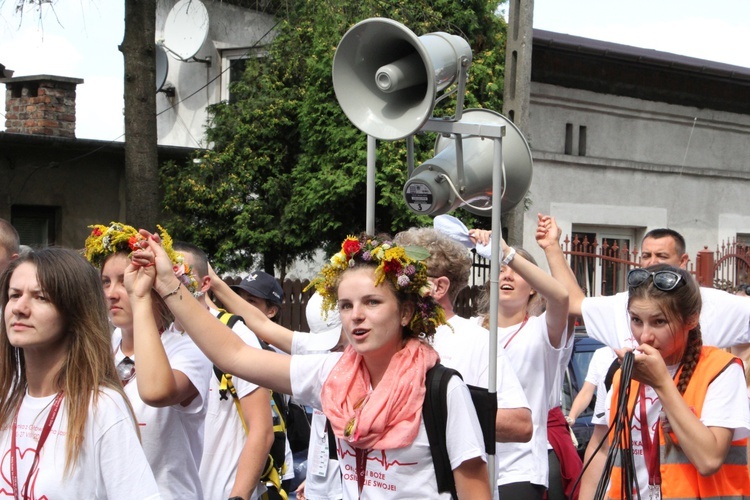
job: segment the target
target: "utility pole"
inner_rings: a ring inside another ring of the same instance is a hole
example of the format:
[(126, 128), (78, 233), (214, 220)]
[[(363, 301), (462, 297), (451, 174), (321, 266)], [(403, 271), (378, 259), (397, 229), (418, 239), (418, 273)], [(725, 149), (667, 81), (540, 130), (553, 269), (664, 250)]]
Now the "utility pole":
[[(530, 136), (529, 117), (531, 71), (533, 36), (533, 20), (534, 0), (510, 0), (507, 36), (503, 102), (503, 114), (517, 126), (526, 138), (533, 152), (533, 141)], [(502, 215), (502, 226), (508, 230), (507, 241), (509, 245), (521, 245), (523, 241), (524, 202)]]

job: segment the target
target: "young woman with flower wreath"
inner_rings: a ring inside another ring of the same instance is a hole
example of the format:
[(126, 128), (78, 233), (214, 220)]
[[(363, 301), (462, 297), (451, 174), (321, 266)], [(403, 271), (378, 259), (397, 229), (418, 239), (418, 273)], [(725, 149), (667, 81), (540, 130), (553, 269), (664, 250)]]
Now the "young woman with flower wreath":
[[(145, 308), (130, 300), (127, 291), (127, 268), (130, 263), (130, 253), (146, 243), (144, 239), (133, 226), (113, 222), (108, 226), (94, 225), (85, 245), (85, 256), (100, 270), (103, 289), (109, 304), (109, 317), (115, 328), (112, 338), (112, 350), (124, 391), (129, 398), (141, 427), (143, 447), (157, 481), (163, 498), (203, 498), (198, 470), (203, 448), (203, 429), (206, 412), (209, 381), (212, 374), (211, 364), (193, 342), (172, 321), (171, 315), (161, 299), (154, 292), (153, 299)], [(171, 249), (171, 237), (162, 229), (161, 233), (168, 256), (170, 271), (178, 283), (193, 292), (198, 292), (198, 285), (181, 256)], [(136, 326), (133, 319), (136, 314), (147, 319)]]
[[(332, 424), (343, 474), (344, 497), (348, 499), (362, 498), (451, 498), (449, 493), (439, 494), (427, 436), (421, 416), (425, 392), (425, 374), (439, 359), (427, 342), (437, 326), (445, 322), (443, 311), (425, 292), (429, 289), (423, 249), (396, 246), (385, 240), (349, 237), (312, 284), (324, 299), (325, 309), (338, 305), (343, 327), (350, 344), (343, 353), (299, 356), (287, 356), (250, 348), (181, 290), (170, 270), (169, 259), (155, 236), (147, 233), (149, 249), (136, 251), (127, 273), (135, 276), (131, 300), (150, 303), (152, 287), (165, 297), (166, 304), (205, 353), (222, 369), (266, 387), (293, 395), (297, 401), (322, 409)], [(448, 386), (448, 417), (447, 446), (459, 498), (486, 499), (491, 497), (481, 431), (468, 390), (460, 379), (454, 377)], [(136, 325), (150, 320), (144, 313), (135, 317)]]
[(158, 488), (139, 441), (137, 424), (113, 364), (106, 304), (96, 271), (75, 251), (58, 248), (47, 248), (31, 251), (11, 262), (0, 282), (0, 307), (4, 316), (0, 332), (0, 448), (2, 454), (0, 494), (2, 498), (110, 499), (159, 498)]

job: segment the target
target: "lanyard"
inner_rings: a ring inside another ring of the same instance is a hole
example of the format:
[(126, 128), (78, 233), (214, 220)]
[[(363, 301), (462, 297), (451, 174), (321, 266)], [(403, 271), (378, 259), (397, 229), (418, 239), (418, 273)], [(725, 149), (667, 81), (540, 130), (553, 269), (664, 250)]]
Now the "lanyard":
[(367, 461), (368, 454), (372, 450), (364, 450), (359, 448), (355, 448), (356, 460), (356, 468), (358, 487), (359, 497), (361, 497), (362, 492), (366, 473)]
[(520, 325), (518, 329), (513, 333), (506, 343), (503, 348), (506, 349), (511, 342), (526, 324), (528, 321), (529, 317), (530, 316), (526, 315), (523, 321)]
[(649, 489), (653, 494), (660, 491), (661, 482), (660, 467), (660, 418), (657, 418), (656, 429), (652, 440), (647, 417), (645, 395), (645, 385), (641, 383), (639, 392), (641, 431), (643, 444), (644, 456), (648, 473), (648, 477)]
[[(47, 439), (57, 415), (63, 399), (63, 391), (60, 391), (55, 398), (40, 435), (31, 467), (29, 471), (23, 486), (23, 498), (25, 499), (29, 497), (28, 493), (29, 483), (38, 466), (41, 450)], [(20, 406), (14, 417), (11, 439), (11, 458), (10, 469), (12, 486), (15, 500), (19, 499), (17, 459), (18, 451), (16, 443), (17, 423), (18, 414), (20, 410)]]

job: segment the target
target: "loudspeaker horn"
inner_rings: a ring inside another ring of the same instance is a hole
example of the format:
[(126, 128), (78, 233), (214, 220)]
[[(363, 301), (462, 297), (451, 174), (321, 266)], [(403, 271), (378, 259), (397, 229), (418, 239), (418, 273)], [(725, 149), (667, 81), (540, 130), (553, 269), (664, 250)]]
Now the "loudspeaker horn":
[[(435, 157), (416, 168), (404, 186), (403, 195), (408, 207), (415, 213), (423, 215), (441, 215), (460, 207), (480, 216), (491, 216), (492, 196), (492, 178), (494, 166), (494, 140), (474, 136), (464, 136), (462, 140), (463, 148), (463, 181), (458, 175), (455, 137), (441, 137), (436, 140)], [(523, 200), (530, 186), (532, 178), (532, 158), (530, 149), (520, 130), (506, 118), (495, 111), (480, 109), (470, 109), (463, 112), (462, 122), (499, 125), (505, 125), (506, 131), (502, 143), (504, 174), (501, 208), (503, 212), (511, 209)]]
[(470, 45), (461, 37), (441, 32), (431, 33), (418, 37), (404, 25), (387, 18), (369, 18), (358, 23), (348, 30), (339, 43), (333, 60), (333, 84), (336, 97), (344, 113), (357, 128), (369, 135), (382, 140), (395, 140), (404, 138), (418, 131), (432, 115), (437, 91), (442, 91), (456, 80), (462, 64), (469, 65), (472, 55)]

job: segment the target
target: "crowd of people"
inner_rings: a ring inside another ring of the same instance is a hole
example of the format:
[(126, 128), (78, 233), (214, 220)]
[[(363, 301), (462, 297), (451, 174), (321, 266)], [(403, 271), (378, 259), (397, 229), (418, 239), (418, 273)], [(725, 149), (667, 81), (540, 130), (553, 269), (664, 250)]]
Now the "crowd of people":
[[(296, 499), (301, 500), (456, 498), (460, 499), (750, 498), (747, 439), (750, 434), (750, 406), (745, 368), (750, 344), (750, 300), (699, 285), (688, 271), (683, 237), (670, 229), (651, 230), (642, 241), (641, 266), (628, 271), (628, 291), (609, 297), (585, 297), (560, 247), (560, 230), (552, 217), (539, 215), (536, 239), (551, 272), (541, 269), (529, 252), (500, 242), (502, 258), (496, 305), (488, 281), (478, 302), (476, 316), (463, 318), (454, 309), (456, 298), (469, 281), (472, 247), (487, 248), (493, 235), (444, 217), (431, 228), (414, 228), (395, 234), (349, 236), (311, 282), (306, 314), (311, 332), (290, 331), (277, 321), (285, 293), (275, 277), (257, 270), (232, 287), (216, 275), (205, 252), (190, 242), (175, 242), (161, 227), (154, 233), (123, 224), (95, 225), (80, 251), (60, 248), (21, 249), (17, 231), (0, 218), (0, 357), (0, 439), (2, 482), (0, 498)], [(593, 359), (588, 378), (566, 417), (561, 408), (561, 379), (573, 353), (575, 318), (584, 321), (588, 335), (607, 345)], [(309, 426), (303, 440), (308, 452), (304, 482), (294, 485), (290, 407), (308, 408), (294, 425)], [(596, 394), (595, 432), (581, 461), (568, 427)], [(490, 310), (497, 310), (497, 354), (491, 359), (489, 337)], [(496, 457), (494, 470), (487, 467), (491, 453)], [(495, 384), (488, 383), (495, 365)]]

